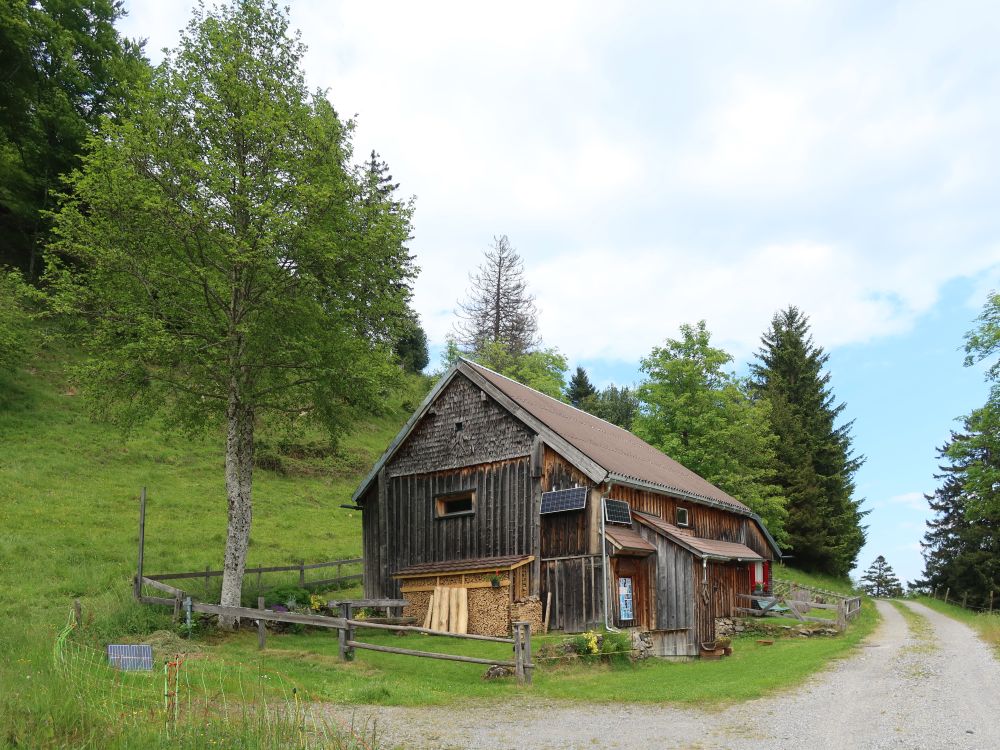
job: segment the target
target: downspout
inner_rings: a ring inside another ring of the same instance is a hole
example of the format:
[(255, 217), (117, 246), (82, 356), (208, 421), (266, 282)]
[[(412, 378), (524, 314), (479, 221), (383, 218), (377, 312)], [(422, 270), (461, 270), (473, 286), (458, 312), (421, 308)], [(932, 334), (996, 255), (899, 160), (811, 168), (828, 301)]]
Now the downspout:
[(607, 544), (605, 530), (605, 506), (606, 494), (610, 493), (613, 483), (609, 482), (607, 488), (606, 493), (602, 494), (600, 511), (601, 527), (602, 569), (602, 577), (604, 589), (602, 598), (603, 602), (604, 620), (605, 629), (612, 632), (621, 632), (620, 630), (610, 625), (608, 604), (610, 585), (608, 576), (607, 553)]

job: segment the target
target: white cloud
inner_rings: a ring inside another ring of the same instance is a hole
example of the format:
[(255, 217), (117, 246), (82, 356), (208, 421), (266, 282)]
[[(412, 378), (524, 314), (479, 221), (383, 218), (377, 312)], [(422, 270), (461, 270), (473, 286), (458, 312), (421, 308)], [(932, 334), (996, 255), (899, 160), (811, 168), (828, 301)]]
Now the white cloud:
[[(604, 357), (634, 362), (684, 323), (705, 317), (718, 342), (742, 357), (752, 351), (773, 312), (792, 303), (809, 313), (817, 341), (827, 348), (905, 333), (936, 304), (944, 283), (970, 277), (987, 289), (1000, 279), (1000, 215), (993, 205), (1000, 186), (1000, 103), (983, 94), (1000, 86), (1000, 69), (991, 63), (993, 6), (915, 6), (900, 14), (890, 6), (775, 2), (750, 9), (735, 4), (718, 8), (637, 4), (624, 14), (604, 3), (342, 3), (300, 0), (292, 6), (292, 24), (302, 29), (310, 85), (326, 87), (340, 113), (360, 115), (355, 139), (359, 155), (378, 148), (406, 192), (418, 195), (414, 251), (423, 270), (414, 299), (432, 341), (441, 342), (452, 322), (452, 308), (493, 235), (506, 232), (524, 256), (546, 341), (575, 358)], [(192, 2), (130, 2), (126, 33), (150, 37), (150, 49), (174, 44)]]

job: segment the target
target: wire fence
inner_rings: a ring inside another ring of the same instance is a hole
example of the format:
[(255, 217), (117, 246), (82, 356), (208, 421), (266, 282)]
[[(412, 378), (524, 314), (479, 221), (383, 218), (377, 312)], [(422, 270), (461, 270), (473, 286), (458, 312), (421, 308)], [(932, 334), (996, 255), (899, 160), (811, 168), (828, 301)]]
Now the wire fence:
[(105, 652), (77, 641), (72, 636), (76, 624), (73, 615), (54, 640), (53, 661), (68, 689), (73, 691), (79, 702), (127, 735), (155, 738), (162, 745), (204, 747), (212, 741), (233, 746), (347, 750), (377, 750), (374, 727), (347, 725), (328, 715), (321, 705), (280, 674), (239, 663), (231, 663), (197, 653), (174, 653), (158, 656), (151, 670), (122, 670), (113, 665)]

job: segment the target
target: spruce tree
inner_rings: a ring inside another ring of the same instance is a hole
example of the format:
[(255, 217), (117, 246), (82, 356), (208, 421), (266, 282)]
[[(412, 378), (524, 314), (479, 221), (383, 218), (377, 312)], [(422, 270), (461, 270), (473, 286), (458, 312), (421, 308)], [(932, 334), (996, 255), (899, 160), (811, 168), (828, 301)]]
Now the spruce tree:
[(867, 511), (861, 511), (861, 500), (854, 499), (854, 475), (865, 459), (852, 453), (850, 432), (853, 422), (836, 425), (846, 405), (836, 404), (829, 383), (831, 375), (823, 370), (830, 356), (812, 342), (807, 317), (793, 306), (774, 315), (769, 331), (763, 335), (757, 363), (751, 365), (753, 391), (757, 397), (769, 401), (771, 426), (778, 439), (773, 475), (787, 500), (787, 530), (795, 565), (806, 570), (845, 577), (854, 566), (866, 535), (861, 522)]
[(503, 235), (495, 239), (492, 247), (486, 251), (484, 261), (470, 278), (471, 286), (466, 299), (458, 304), (458, 318), (454, 330), (456, 341), (467, 354), (483, 353), (489, 345), (501, 345), (507, 355), (517, 358), (533, 350), (539, 343), (537, 331), (537, 314), (533, 296), (528, 291), (524, 276), (523, 261), (511, 244), (507, 236)]
[(627, 430), (632, 431), (635, 419), (639, 412), (639, 401), (635, 391), (627, 386), (618, 387), (612, 384), (602, 390), (584, 399), (579, 408), (597, 417)]
[(584, 368), (578, 365), (571, 379), (566, 391), (566, 400), (575, 407), (580, 408), (585, 399), (596, 394), (596, 390), (590, 380)]
[(862, 588), (872, 597), (897, 597), (902, 595), (902, 586), (898, 578), (883, 556), (879, 555), (861, 578)]
[[(977, 475), (984, 471), (1000, 469), (1000, 451), (996, 450), (996, 438), (993, 448), (983, 445), (991, 439), (982, 433), (974, 412), (963, 420), (963, 433), (953, 433), (948, 444), (940, 449), (939, 456), (945, 461), (936, 477), (941, 483), (933, 495), (926, 496), (934, 516), (926, 522), (928, 528), (922, 542), (925, 567), (922, 585), (928, 589), (950, 590), (956, 595), (967, 595), (970, 606), (983, 607), (987, 605), (990, 591), (1000, 591), (1000, 515), (990, 509), (995, 505), (981, 503), (981, 489)], [(995, 497), (999, 493), (994, 488), (987, 493)]]

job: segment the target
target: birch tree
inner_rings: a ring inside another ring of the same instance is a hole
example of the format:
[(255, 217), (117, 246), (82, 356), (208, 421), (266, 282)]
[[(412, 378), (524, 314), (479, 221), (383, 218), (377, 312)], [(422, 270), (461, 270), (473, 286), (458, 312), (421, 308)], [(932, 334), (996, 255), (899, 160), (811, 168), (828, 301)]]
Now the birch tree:
[(178, 45), (135, 94), (127, 116), (104, 120), (57, 216), (48, 272), (57, 308), (86, 319), (83, 341), (90, 355), (77, 374), (95, 412), (129, 427), (159, 411), (172, 423), (188, 429), (223, 427), (228, 521), (221, 604), (239, 605), (251, 525), (255, 430), (262, 419), (317, 420), (336, 434), (358, 408), (373, 408), (398, 370), (390, 353), (406, 315), (413, 266), (405, 244), (410, 234), (411, 203), (399, 203), (385, 185), (351, 162), (351, 123), (342, 121), (323, 93), (307, 91), (302, 68), (303, 46), (289, 31), (286, 13), (269, 0), (240, 0), (230, 5), (196, 10)]

